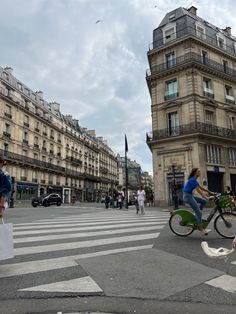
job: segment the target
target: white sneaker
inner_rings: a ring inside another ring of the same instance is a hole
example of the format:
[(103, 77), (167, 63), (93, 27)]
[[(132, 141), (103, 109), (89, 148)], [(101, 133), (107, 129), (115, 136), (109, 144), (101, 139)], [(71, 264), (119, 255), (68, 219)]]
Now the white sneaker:
[(201, 232), (202, 234), (207, 235), (209, 234), (207, 233), (209, 233), (213, 230), (209, 229), (202, 229)]

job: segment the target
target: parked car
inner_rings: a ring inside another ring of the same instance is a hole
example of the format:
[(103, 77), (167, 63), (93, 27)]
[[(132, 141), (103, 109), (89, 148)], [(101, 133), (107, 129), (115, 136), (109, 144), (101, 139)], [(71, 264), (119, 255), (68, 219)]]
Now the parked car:
[(54, 204), (58, 206), (60, 206), (62, 204), (62, 200), (60, 195), (56, 193), (53, 193), (49, 194), (45, 194), (33, 199), (32, 200), (32, 205), (33, 207), (37, 207), (37, 206), (41, 205), (46, 207), (51, 205)]

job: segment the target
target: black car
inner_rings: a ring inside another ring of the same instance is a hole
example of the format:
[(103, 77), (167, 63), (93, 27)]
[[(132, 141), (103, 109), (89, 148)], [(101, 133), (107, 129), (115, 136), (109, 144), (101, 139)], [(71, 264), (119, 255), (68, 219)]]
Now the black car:
[(53, 193), (45, 195), (45, 194), (33, 199), (32, 200), (32, 206), (35, 207), (39, 206), (40, 205), (46, 206), (46, 207), (51, 205), (54, 204), (58, 206), (60, 206), (62, 204), (62, 200), (60, 195), (56, 193)]

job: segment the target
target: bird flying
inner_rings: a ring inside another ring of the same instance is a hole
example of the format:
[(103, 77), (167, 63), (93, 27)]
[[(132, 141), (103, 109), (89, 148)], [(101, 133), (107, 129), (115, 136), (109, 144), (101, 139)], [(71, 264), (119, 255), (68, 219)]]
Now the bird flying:
[(96, 23), (97, 24), (101, 22), (103, 20), (97, 20)]

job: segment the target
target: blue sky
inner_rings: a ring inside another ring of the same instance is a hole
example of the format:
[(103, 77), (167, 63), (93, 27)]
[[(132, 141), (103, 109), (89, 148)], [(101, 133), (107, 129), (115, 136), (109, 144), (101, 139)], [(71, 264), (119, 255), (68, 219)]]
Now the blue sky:
[[(166, 13), (178, 7), (189, 7), (194, 4), (198, 9), (198, 15), (221, 28), (231, 26), (233, 35), (236, 35), (235, 2), (231, 0), (222, 2), (210, 0), (194, 1), (184, 0), (49, 0), (0, 0), (0, 7), (1, 16), (0, 23), (0, 35), (1, 41), (0, 58), (2, 67), (11, 66), (14, 70), (14, 75), (33, 90), (42, 90), (46, 101), (58, 101), (61, 105), (62, 114), (70, 114), (79, 121), (81, 126), (96, 130), (97, 136), (103, 136), (115, 153), (124, 154), (124, 134), (127, 134), (129, 149), (128, 157), (138, 162), (144, 170), (152, 173), (152, 158), (151, 153), (145, 142), (145, 133), (151, 130), (151, 117), (150, 98), (145, 79), (145, 72), (148, 67), (147, 56), (148, 45), (152, 42), (152, 32), (158, 25)], [(102, 22), (96, 23), (97, 19)]]

